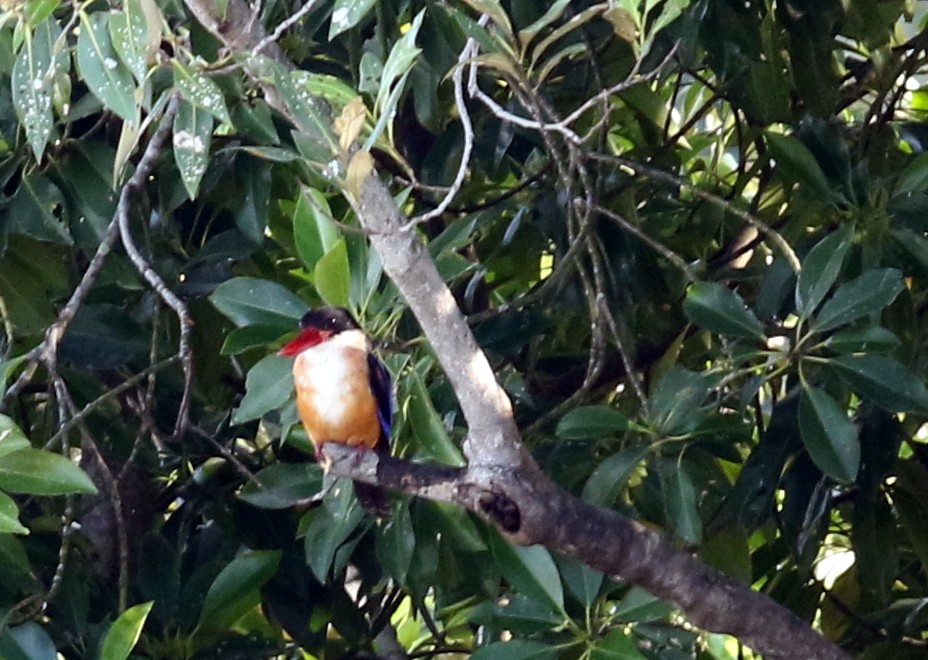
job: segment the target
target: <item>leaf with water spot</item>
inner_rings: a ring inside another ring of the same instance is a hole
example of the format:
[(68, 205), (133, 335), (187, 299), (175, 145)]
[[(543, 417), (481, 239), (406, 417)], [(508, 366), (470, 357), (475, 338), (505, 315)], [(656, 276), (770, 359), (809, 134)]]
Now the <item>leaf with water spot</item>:
[(52, 111), (53, 89), (55, 76), (62, 62), (61, 58), (53, 56), (53, 46), (61, 31), (54, 19), (50, 18), (45, 21), (31, 34), (26, 32), (24, 44), (13, 66), (11, 79), (13, 104), (20, 122), (23, 126), (29, 143), (37, 160), (40, 160), (52, 131), (54, 121)]
[(185, 99), (198, 108), (209, 113), (221, 122), (232, 123), (221, 90), (215, 82), (200, 72), (186, 68), (179, 60), (173, 61), (174, 79), (176, 85), (183, 95)]
[(331, 40), (336, 36), (358, 24), (369, 12), (375, 3), (374, 0), (336, 0), (332, 11), (329, 35), (327, 39)]
[(146, 17), (139, 0), (126, 0), (122, 12), (112, 14), (109, 20), (109, 30), (113, 45), (120, 58), (128, 67), (137, 81), (141, 84), (146, 77), (148, 68), (147, 63), (148, 42), (149, 30)]
[(182, 101), (175, 116), (173, 126), (173, 148), (175, 161), (190, 199), (195, 198), (199, 185), (208, 163), (213, 123), (213, 115), (186, 101)]
[(82, 12), (81, 17), (82, 28), (78, 39), (77, 50), (77, 60), (81, 75), (91, 91), (104, 105), (126, 121), (138, 123), (139, 109), (135, 102), (135, 85), (132, 74), (119, 58), (113, 46), (108, 27), (109, 15), (101, 11), (90, 16)]

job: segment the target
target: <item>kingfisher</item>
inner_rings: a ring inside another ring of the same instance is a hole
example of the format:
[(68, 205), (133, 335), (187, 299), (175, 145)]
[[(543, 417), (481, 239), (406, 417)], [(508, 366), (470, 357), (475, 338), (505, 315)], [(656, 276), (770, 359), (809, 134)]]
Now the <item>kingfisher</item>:
[[(300, 320), (300, 334), (278, 352), (281, 357), (294, 357), (293, 370), (297, 412), (318, 455), (321, 445), (327, 442), (336, 442), (386, 453), (389, 449), (393, 403), (390, 375), (383, 363), (372, 353), (370, 341), (348, 310), (340, 307), (320, 307), (307, 312)], [(355, 491), (363, 507), (378, 514), (385, 513), (388, 503), (385, 492), (379, 487), (355, 482)]]

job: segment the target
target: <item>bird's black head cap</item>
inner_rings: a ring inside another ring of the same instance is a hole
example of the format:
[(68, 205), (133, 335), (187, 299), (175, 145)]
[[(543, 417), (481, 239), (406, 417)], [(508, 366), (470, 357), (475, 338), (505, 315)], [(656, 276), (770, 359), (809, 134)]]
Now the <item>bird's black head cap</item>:
[(304, 330), (312, 328), (335, 334), (348, 330), (360, 329), (359, 325), (352, 315), (343, 307), (320, 307), (307, 312), (300, 321), (300, 328)]

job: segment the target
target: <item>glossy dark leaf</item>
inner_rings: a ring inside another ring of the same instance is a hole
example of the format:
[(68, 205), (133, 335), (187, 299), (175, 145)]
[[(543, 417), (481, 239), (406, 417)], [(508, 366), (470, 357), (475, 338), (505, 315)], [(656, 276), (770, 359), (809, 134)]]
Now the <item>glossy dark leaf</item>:
[(855, 320), (878, 312), (893, 302), (904, 287), (901, 272), (895, 269), (882, 269), (867, 272), (854, 280), (840, 286), (831, 299), (826, 302), (812, 320), (810, 327), (813, 331), (824, 332), (845, 325)]
[(478, 649), (470, 656), (472, 660), (548, 660), (558, 657), (558, 648), (542, 643), (519, 639), (505, 642), (494, 642)]
[(330, 40), (357, 25), (369, 12), (375, 4), (375, 0), (336, 0), (332, 10), (332, 14), (328, 38)]
[(702, 541), (703, 527), (697, 506), (697, 496), (696, 489), (686, 464), (678, 462), (677, 459), (665, 459), (661, 465), (660, 475), (661, 479), (661, 486), (666, 513), (675, 533), (686, 543), (698, 546)]
[(0, 534), (28, 534), (29, 530), (21, 524), (19, 517), (19, 508), (14, 499), (0, 490)]
[(34, 34), (27, 36), (24, 46), (20, 51), (12, 70), (12, 101), (20, 122), (24, 127), (27, 139), (37, 160), (41, 160), (53, 127), (52, 102), (54, 77), (58, 70), (61, 58), (53, 57), (53, 44), (61, 33), (61, 29), (52, 17), (39, 25)]
[(796, 288), (795, 294), (797, 310), (804, 318), (815, 311), (835, 282), (839, 274), (846, 255), (852, 243), (854, 233), (852, 225), (846, 224), (823, 239), (813, 247), (803, 261)]
[(268, 355), (257, 363), (249, 370), (246, 380), (246, 393), (238, 407), (232, 412), (232, 424), (239, 424), (258, 418), (273, 410), (281, 407), (290, 397), (293, 391), (292, 360), (273, 355)]
[(332, 221), (332, 213), (327, 200), (322, 193), (314, 189), (304, 189), (298, 198), (294, 209), (293, 222), (294, 239), (297, 251), (306, 268), (312, 271), (320, 259), (327, 253), (334, 248), (340, 237), (339, 231)]
[(120, 58), (127, 66), (139, 84), (143, 83), (146, 77), (148, 69), (147, 59), (149, 46), (149, 35), (150, 29), (143, 9), (140, 0), (126, 0), (120, 12), (112, 14), (109, 21), (109, 30), (113, 45)]
[(718, 334), (740, 337), (759, 339), (763, 337), (763, 329), (760, 322), (738, 294), (717, 283), (711, 282), (697, 282), (688, 289), (682, 308), (690, 321), (705, 329)]
[(911, 412), (928, 413), (928, 391), (920, 378), (896, 360), (887, 357), (870, 355), (850, 355), (836, 357), (829, 360), (829, 364), (863, 397), (893, 412)]
[(680, 367), (673, 367), (660, 381), (651, 397), (651, 405), (650, 416), (652, 425), (663, 435), (680, 435), (692, 432), (699, 424), (705, 413), (703, 406), (711, 390), (711, 380), (707, 375), (692, 372)]
[(861, 328), (848, 328), (835, 333), (826, 340), (825, 345), (834, 350), (843, 353), (886, 352), (893, 350), (900, 345), (900, 341), (896, 335), (882, 326), (869, 325)]
[(605, 580), (605, 576), (600, 572), (575, 559), (567, 557), (558, 557), (557, 561), (563, 582), (568, 591), (584, 605), (589, 606), (594, 602)]
[(11, 492), (38, 495), (58, 495), (79, 493), (92, 494), (98, 491), (86, 473), (72, 461), (58, 454), (40, 449), (26, 448), (5, 454), (0, 461), (0, 489)]
[(643, 660), (646, 658), (637, 647), (634, 641), (626, 630), (617, 627), (595, 642), (590, 655), (590, 660)]
[(239, 498), (257, 507), (271, 509), (285, 509), (306, 501), (319, 493), (323, 484), (322, 468), (317, 463), (276, 463), (261, 470), (246, 484), (239, 494)]
[(198, 628), (217, 630), (224, 630), (257, 604), (259, 600), (259, 589), (275, 573), (282, 554), (277, 551), (255, 550), (240, 555), (227, 564), (213, 582), (206, 595), (198, 623)]
[(338, 551), (353, 533), (363, 519), (364, 515), (354, 495), (353, 488), (350, 479), (340, 478), (334, 482), (324, 500), (324, 505), (312, 522), (306, 534), (305, 545), (306, 561), (315, 576), (322, 582), (327, 581)]
[(130, 71), (120, 59), (113, 46), (108, 27), (108, 12), (97, 12), (89, 16), (81, 12), (81, 29), (77, 46), (77, 59), (82, 77), (95, 96), (109, 109), (128, 122), (137, 124), (139, 120), (139, 111), (135, 99), (136, 86)]
[(308, 308), (304, 301), (277, 282), (249, 277), (239, 277), (225, 282), (210, 295), (209, 299), (217, 309), (238, 326), (259, 325), (280, 328), (281, 332), (296, 331), (299, 326), (299, 321)]
[(847, 416), (845, 410), (826, 393), (814, 387), (804, 387), (800, 398), (799, 413), (800, 427), (804, 444), (816, 465), (824, 472), (839, 482), (846, 483), (853, 482), (858, 472), (860, 461), (860, 447), (855, 426)]
[(211, 113), (185, 100), (181, 102), (174, 120), (172, 145), (175, 161), (190, 200), (195, 198), (202, 178), (208, 165), (213, 125), (213, 117)]
[(513, 546), (496, 533), (490, 535), (493, 555), (503, 574), (517, 591), (545, 605), (555, 612), (562, 612), (564, 607), (563, 590), (557, 568), (548, 550), (538, 545), (527, 547)]
[(173, 67), (175, 84), (182, 94), (185, 100), (197, 108), (206, 112), (221, 122), (232, 123), (229, 115), (221, 89), (214, 81), (201, 72), (186, 67), (180, 61), (174, 60)]
[(416, 540), (408, 503), (404, 503), (394, 508), (377, 539), (377, 554), (384, 567), (397, 583), (402, 584), (406, 582), (407, 576), (414, 553)]
[(619, 411), (608, 406), (584, 406), (570, 411), (562, 417), (557, 426), (556, 431), (557, 436), (566, 439), (592, 439), (620, 434), (628, 428), (628, 419)]
[(629, 477), (650, 451), (649, 447), (634, 448), (624, 449), (601, 461), (591, 475), (584, 486), (582, 496), (586, 501), (598, 506), (612, 507), (619, 493), (625, 486)]
[(768, 133), (766, 139), (770, 149), (770, 153), (776, 163), (777, 167), (789, 181), (800, 183), (812, 193), (827, 201), (833, 201), (836, 196), (821, 167), (810, 150), (797, 137)]

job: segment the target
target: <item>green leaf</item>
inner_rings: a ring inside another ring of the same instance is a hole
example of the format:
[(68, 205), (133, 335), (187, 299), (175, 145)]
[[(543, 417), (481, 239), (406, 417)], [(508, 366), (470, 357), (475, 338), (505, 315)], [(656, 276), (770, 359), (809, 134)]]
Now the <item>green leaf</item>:
[(337, 551), (351, 535), (365, 517), (354, 495), (351, 481), (346, 478), (339, 478), (329, 490), (324, 499), (324, 505), (313, 520), (307, 532), (305, 543), (306, 560), (314, 575), (323, 583), (327, 582)]
[(338, 145), (332, 129), (331, 109), (325, 101), (311, 94), (307, 88), (299, 82), (299, 75), (295, 72), (291, 72), (274, 62), (261, 62), (269, 69), (268, 74), (273, 76), (277, 89), (290, 112), (298, 120), (300, 129), (293, 134), (298, 147), (305, 157), (318, 166), (327, 167), (333, 155), (338, 154)]
[(608, 406), (600, 406), (583, 406), (570, 411), (561, 418), (556, 429), (556, 435), (561, 438), (571, 440), (597, 438), (616, 435), (625, 431), (628, 427), (628, 419), (619, 411)]
[(678, 366), (674, 366), (664, 376), (657, 385), (651, 397), (651, 423), (662, 435), (685, 435), (696, 428), (704, 415), (703, 404), (711, 389), (711, 379), (706, 375), (689, 371)]
[(101, 660), (126, 660), (139, 639), (149, 613), (154, 605), (153, 600), (129, 608), (122, 613), (113, 623), (108, 630), (101, 646), (100, 655)]
[(394, 45), (384, 65), (375, 103), (377, 123), (365, 142), (364, 149), (370, 150), (386, 126), (391, 125), (399, 99), (402, 94), (409, 72), (421, 53), (420, 49), (414, 44), (423, 21), (425, 10), (421, 10), (414, 18), (408, 30)]
[(25, 13), (29, 26), (34, 28), (51, 16), (60, 4), (60, 0), (29, 0), (25, 5)]
[(5, 629), (0, 636), (0, 656), (5, 660), (51, 660), (59, 657), (54, 642), (47, 632), (37, 623), (30, 621), (18, 626)]
[(198, 109), (204, 111), (224, 123), (231, 123), (231, 121), (221, 89), (214, 81), (200, 72), (189, 69), (182, 64), (177, 58), (172, 61), (175, 84), (187, 101)]
[(666, 513), (676, 535), (690, 545), (700, 545), (702, 540), (703, 528), (701, 519), (698, 512), (696, 491), (686, 463), (680, 461), (676, 458), (667, 458), (661, 463), (660, 478)]
[(646, 660), (644, 656), (624, 628), (619, 627), (612, 630), (594, 643), (590, 656), (590, 660)]
[(493, 530), (490, 534), (490, 544), (493, 556), (503, 574), (517, 592), (551, 608), (554, 612), (563, 612), (564, 605), (562, 584), (555, 563), (547, 549), (539, 545), (527, 547), (513, 546)]
[(861, 328), (848, 328), (835, 333), (826, 340), (825, 345), (833, 350), (843, 353), (881, 352), (888, 352), (899, 346), (901, 342), (895, 334), (882, 326), (869, 325)]
[(213, 125), (213, 115), (184, 100), (180, 104), (174, 119), (172, 143), (174, 158), (189, 198), (193, 200), (196, 196), (200, 182), (208, 164)]
[(632, 473), (650, 451), (649, 447), (623, 449), (600, 462), (583, 487), (582, 498), (594, 505), (606, 507), (611, 507)]
[(814, 312), (836, 280), (853, 238), (853, 226), (846, 224), (822, 240), (813, 247), (803, 261), (795, 292), (796, 309), (803, 318)]
[(31, 447), (31, 443), (21, 430), (10, 417), (0, 414), (0, 458), (7, 454)]
[(332, 213), (327, 199), (320, 191), (310, 188), (304, 188), (296, 202), (293, 218), (294, 239), (298, 255), (309, 270), (313, 270), (320, 259), (335, 247), (340, 238), (339, 232), (332, 220)]
[(66, 221), (66, 204), (62, 192), (49, 178), (39, 171), (33, 171), (23, 178), (7, 210), (13, 222), (12, 226), (18, 232), (40, 241), (49, 241), (70, 246), (73, 242)]
[(317, 261), (314, 270), (314, 283), (319, 294), (327, 304), (345, 307), (349, 305), (350, 285), (350, 275), (348, 254), (345, 239), (340, 239), (330, 250)]
[(519, 30), (519, 40), (526, 47), (531, 40), (535, 38), (539, 32), (561, 17), (570, 3), (570, 0), (557, 0), (551, 3), (546, 12), (526, 28)]
[(232, 412), (232, 424), (240, 424), (258, 418), (271, 411), (280, 408), (290, 397), (293, 391), (292, 370), (293, 360), (269, 354), (253, 366), (248, 372), (246, 379), (246, 393), (238, 407)]
[(333, 38), (358, 24), (369, 12), (375, 3), (375, 0), (336, 0), (332, 12), (330, 27), (328, 38), (331, 42)]
[(323, 483), (323, 475), (321, 467), (315, 463), (281, 463), (273, 464), (261, 470), (249, 480), (239, 494), (240, 499), (254, 506), (267, 509), (284, 509), (311, 498), (321, 491)]
[(139, 109), (135, 101), (135, 92), (136, 88), (131, 72), (119, 58), (112, 44), (108, 28), (109, 12), (98, 12), (91, 15), (81, 12), (81, 28), (77, 46), (77, 59), (82, 78), (94, 95), (108, 108), (128, 122), (138, 124)]
[(797, 182), (809, 189), (809, 192), (833, 203), (838, 196), (833, 190), (815, 157), (805, 144), (796, 137), (767, 133), (766, 136), (770, 154), (776, 162), (777, 169), (789, 182)]
[[(15, 373), (19, 366), (26, 362), (29, 358), (29, 354), (24, 354), (7, 359), (0, 358), (0, 399), (2, 399), (5, 395), (7, 385), (10, 381), (12, 375)], [(0, 437), (2, 437), (2, 429), (0, 429)]]
[(109, 30), (113, 46), (121, 59), (127, 66), (139, 84), (143, 83), (146, 77), (148, 69), (147, 60), (149, 28), (140, 0), (125, 0), (122, 5), (122, 10), (111, 15), (109, 21)]
[(547, 660), (559, 657), (558, 648), (539, 642), (517, 639), (509, 641), (491, 643), (478, 649), (470, 656), (472, 660)]
[(604, 574), (588, 566), (579, 560), (570, 557), (558, 556), (557, 561), (564, 585), (583, 605), (590, 606), (596, 599), (605, 578)]
[(723, 335), (760, 339), (764, 337), (762, 325), (752, 311), (747, 308), (742, 298), (736, 293), (717, 283), (711, 282), (697, 282), (688, 289), (683, 305), (684, 312), (691, 322), (711, 332)]
[(911, 160), (899, 174), (897, 181), (893, 190), (893, 196), (903, 196), (910, 193), (918, 193), (928, 188), (928, 153), (922, 153), (915, 158)]
[(15, 501), (8, 495), (0, 490), (0, 534), (14, 533), (15, 534), (29, 534), (28, 528), (24, 527), (19, 520), (19, 510)]
[(106, 303), (95, 303), (82, 306), (61, 340), (59, 352), (59, 358), (80, 367), (105, 369), (122, 367), (136, 359), (144, 359), (150, 350), (143, 327), (126, 313), (124, 309)]
[(504, 31), (505, 35), (509, 36), (513, 36), (513, 29), (505, 10), (502, 6), (499, 0), (465, 0), (465, 3), (479, 14), (485, 14), (489, 16), (496, 25)]
[(305, 302), (283, 286), (274, 281), (247, 277), (239, 277), (224, 282), (208, 297), (214, 306), (237, 326), (259, 325), (280, 328), (282, 332), (297, 330), (300, 320), (308, 308)]
[(408, 503), (404, 502), (397, 508), (393, 512), (385, 522), (382, 533), (378, 535), (376, 548), (378, 557), (386, 570), (397, 584), (405, 584), (415, 549), (416, 540), (409, 509)]
[(256, 324), (233, 329), (225, 338), (220, 353), (224, 355), (237, 355), (251, 348), (264, 347), (275, 342), (281, 337), (281, 327)]
[(412, 369), (403, 381), (403, 386), (408, 388), (408, 397), (404, 405), (408, 419), (418, 442), (417, 453), (422, 452), (423, 458), (444, 464), (459, 467), (466, 463), (460, 450), (452, 440), (438, 412), (433, 404), (424, 380), (418, 369)]
[(884, 269), (868, 271), (859, 277), (840, 286), (831, 299), (826, 302), (811, 323), (810, 328), (817, 332), (824, 332), (877, 312), (892, 303), (904, 287), (901, 271), (895, 269)]
[(803, 441), (812, 459), (821, 470), (839, 482), (850, 483), (856, 478), (860, 463), (860, 447), (855, 426), (847, 416), (845, 410), (826, 393), (816, 388), (804, 385), (800, 396), (799, 413), (800, 427)]
[(247, 552), (237, 557), (224, 567), (210, 587), (205, 597), (197, 628), (220, 631), (226, 629), (256, 605), (260, 599), (259, 590), (276, 572), (281, 556), (279, 551), (256, 550)]
[(919, 377), (897, 361), (887, 357), (871, 355), (850, 355), (831, 358), (828, 362), (851, 386), (861, 396), (874, 402), (891, 412), (909, 412), (928, 413), (928, 391)]
[(30, 447), (11, 452), (0, 456), (0, 489), (17, 493), (40, 495), (56, 495), (77, 493), (94, 494), (97, 490), (92, 481), (83, 470), (70, 460), (60, 455), (47, 451), (36, 449)]
[(52, 17), (38, 27), (33, 35), (27, 31), (24, 46), (20, 51), (13, 66), (11, 83), (13, 105), (20, 123), (24, 126), (27, 140), (32, 148), (37, 161), (41, 159), (53, 128), (54, 120), (52, 112), (53, 86), (55, 76), (59, 71), (60, 59), (53, 56), (53, 44), (62, 31)]

